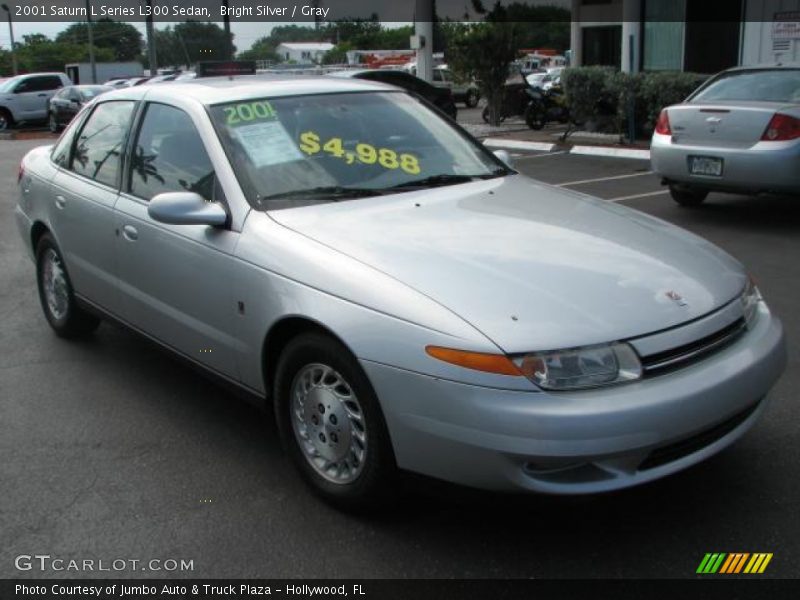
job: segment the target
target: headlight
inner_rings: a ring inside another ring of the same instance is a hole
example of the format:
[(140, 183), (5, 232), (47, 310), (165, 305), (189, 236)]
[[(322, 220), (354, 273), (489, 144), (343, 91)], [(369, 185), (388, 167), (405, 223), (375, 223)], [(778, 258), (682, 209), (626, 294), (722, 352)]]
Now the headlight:
[(632, 347), (624, 343), (614, 344), (548, 352), (532, 353), (515, 358), (514, 362), (523, 374), (540, 388), (551, 390), (571, 390), (601, 386), (635, 380), (640, 378), (642, 374), (641, 362)]
[(752, 279), (749, 279), (744, 291), (740, 299), (742, 305), (744, 317), (747, 327), (751, 328), (758, 314), (758, 304), (762, 301), (762, 297), (758, 289)]

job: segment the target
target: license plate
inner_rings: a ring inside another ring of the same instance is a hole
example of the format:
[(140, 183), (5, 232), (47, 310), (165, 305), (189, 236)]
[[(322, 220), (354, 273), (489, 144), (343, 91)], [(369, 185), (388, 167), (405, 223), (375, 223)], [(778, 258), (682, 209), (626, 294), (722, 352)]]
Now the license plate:
[(713, 176), (718, 177), (722, 176), (723, 168), (723, 162), (722, 158), (697, 156), (689, 156), (689, 170), (691, 174), (696, 175)]

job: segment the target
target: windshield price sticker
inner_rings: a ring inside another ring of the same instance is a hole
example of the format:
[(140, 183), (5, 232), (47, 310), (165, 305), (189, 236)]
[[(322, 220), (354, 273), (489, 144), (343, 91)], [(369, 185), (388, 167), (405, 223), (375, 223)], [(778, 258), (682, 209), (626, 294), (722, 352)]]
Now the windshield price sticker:
[(388, 148), (379, 148), (367, 143), (357, 143), (354, 150), (345, 149), (341, 138), (333, 137), (322, 143), (320, 136), (311, 130), (299, 135), (300, 141), (298, 145), (301, 151), (310, 156), (321, 152), (325, 152), (334, 157), (344, 160), (348, 165), (359, 164), (372, 165), (376, 164), (386, 169), (394, 170), (399, 168), (410, 174), (419, 174), (421, 170), (418, 157), (409, 153), (400, 153)]
[(255, 121), (264, 120), (271, 120), (277, 118), (277, 113), (268, 101), (253, 101), (255, 102), (241, 103), (231, 106), (227, 106), (223, 108), (225, 115), (227, 126), (234, 126)]

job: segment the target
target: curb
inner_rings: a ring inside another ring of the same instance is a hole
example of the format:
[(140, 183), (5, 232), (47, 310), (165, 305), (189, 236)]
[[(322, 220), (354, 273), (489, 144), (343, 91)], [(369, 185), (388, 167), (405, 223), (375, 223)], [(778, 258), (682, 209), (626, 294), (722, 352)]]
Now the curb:
[(549, 153), (557, 149), (561, 152), (579, 155), (646, 160), (650, 160), (650, 149), (625, 148), (596, 145), (560, 145), (552, 143), (526, 141), (502, 138), (485, 138), (482, 143), (487, 147), (514, 150), (528, 150)]

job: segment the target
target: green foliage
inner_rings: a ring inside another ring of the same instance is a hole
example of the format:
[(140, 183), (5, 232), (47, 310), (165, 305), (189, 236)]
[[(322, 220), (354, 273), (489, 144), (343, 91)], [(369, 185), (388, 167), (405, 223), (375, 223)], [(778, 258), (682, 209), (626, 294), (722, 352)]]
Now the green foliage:
[(482, 95), (487, 98), (490, 108), (490, 121), (494, 124), (498, 124), (502, 104), (503, 88), (509, 74), (509, 65), (516, 57), (519, 23), (502, 21), (492, 21), (469, 25), (450, 25), (447, 29), (449, 37), (446, 57), (450, 68), (459, 80), (475, 80), (478, 84)]
[[(195, 21), (186, 21), (186, 22), (175, 25), (172, 31), (183, 51), (185, 64), (189, 65), (203, 60), (224, 60), (228, 58), (228, 42), (224, 29), (215, 23), (207, 23)], [(235, 53), (235, 45), (232, 52)]]
[(337, 45), (325, 54), (322, 60), (322, 64), (331, 65), (342, 64), (347, 62), (346, 52), (352, 49), (352, 44), (345, 42)]
[[(18, 65), (20, 73), (43, 71), (64, 71), (65, 64), (75, 62), (89, 62), (89, 47), (85, 44), (75, 44), (50, 40), (46, 35), (40, 34), (23, 35), (23, 41), (16, 44), (16, 50)], [(95, 47), (95, 57), (97, 62), (107, 62), (114, 61), (114, 54), (112, 49)], [(12, 66), (10, 52), (4, 52), (0, 58), (0, 72), (4, 76), (12, 75)]]
[[(141, 54), (144, 48), (144, 44), (142, 36), (138, 29), (129, 23), (114, 21), (107, 19), (93, 21), (93, 40), (96, 47), (110, 49), (113, 54), (112, 61), (129, 61), (136, 60)], [(78, 45), (88, 43), (88, 27), (86, 22), (79, 22), (71, 25), (57, 35), (55, 39), (56, 42)]]
[(675, 72), (648, 72), (632, 74), (619, 72), (609, 67), (576, 67), (567, 69), (562, 74), (562, 81), (572, 120), (576, 123), (592, 123), (602, 130), (604, 123), (609, 131), (622, 134), (626, 132), (629, 108), (632, 98), (634, 109), (635, 127), (638, 135), (647, 135), (652, 129), (653, 124), (662, 108), (682, 101), (704, 81), (706, 76), (693, 73)]
[(244, 60), (262, 60), (271, 61), (276, 63), (281, 61), (281, 58), (275, 50), (275, 46), (266, 38), (261, 38), (254, 43), (251, 48), (238, 54), (237, 58)]

